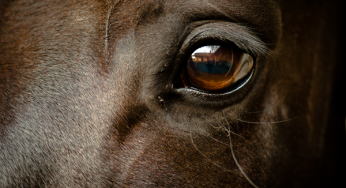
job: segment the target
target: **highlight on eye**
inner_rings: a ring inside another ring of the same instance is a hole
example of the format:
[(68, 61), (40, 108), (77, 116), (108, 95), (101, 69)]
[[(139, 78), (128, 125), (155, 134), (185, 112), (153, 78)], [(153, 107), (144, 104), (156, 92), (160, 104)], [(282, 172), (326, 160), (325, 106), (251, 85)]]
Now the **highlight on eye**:
[(184, 87), (194, 87), (202, 90), (209, 91), (218, 91), (227, 89), (235, 85), (248, 75), (250, 74), (254, 66), (254, 60), (251, 55), (247, 54), (240, 50), (229, 46), (223, 45), (207, 45), (209, 46), (204, 46), (197, 49), (191, 54), (186, 65), (182, 70), (180, 74), (180, 77), (183, 83)]

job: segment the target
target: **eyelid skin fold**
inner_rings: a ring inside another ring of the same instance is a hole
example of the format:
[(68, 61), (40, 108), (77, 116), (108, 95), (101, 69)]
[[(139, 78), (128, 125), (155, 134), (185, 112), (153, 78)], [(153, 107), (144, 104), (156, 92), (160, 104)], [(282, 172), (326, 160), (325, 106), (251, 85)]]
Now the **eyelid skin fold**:
[[(248, 54), (253, 57), (255, 63), (261, 57), (266, 57), (270, 53), (270, 49), (247, 27), (237, 23), (221, 21), (215, 22), (208, 22), (194, 27), (186, 37), (180, 49), (178, 57), (179, 62), (177, 62), (182, 68), (179, 69), (184, 69), (185, 60), (189, 58), (193, 51), (202, 46), (215, 44), (216, 43), (220, 43), (233, 45), (235, 49), (237, 48), (241, 51)], [(225, 93), (211, 94), (208, 92), (199, 91), (192, 88), (177, 88), (179, 92), (184, 92), (191, 90), (196, 90), (193, 92), (197, 93), (209, 95), (226, 95), (234, 92), (244, 86), (251, 78), (254, 71), (252, 71), (250, 76), (243, 82), (233, 90), (225, 91)]]
[(181, 53), (187, 52), (192, 46), (200, 41), (208, 39), (209, 40), (213, 40), (222, 42), (231, 43), (235, 44), (238, 48), (251, 55), (255, 57), (255, 58), (261, 56), (266, 56), (270, 53), (270, 49), (257, 37), (255, 33), (248, 28), (237, 23), (229, 22), (215, 22), (213, 23), (208, 23), (195, 28), (191, 32), (186, 38), (180, 50), (180, 54)]
[[(213, 20), (204, 20), (200, 21), (197, 21), (187, 26), (185, 31), (181, 36), (181, 40), (179, 49), (174, 57), (175, 61), (166, 69), (174, 70), (169, 78), (170, 82), (168, 85), (172, 85), (171, 89), (163, 88), (162, 93), (158, 94), (162, 97), (165, 97), (165, 105), (169, 106), (171, 104), (190, 105), (207, 106), (211, 108), (221, 108), (226, 107), (240, 100), (248, 94), (256, 80), (258, 74), (265, 64), (263, 64), (263, 60), (269, 55), (270, 50), (254, 32), (247, 27), (237, 23)], [(248, 54), (254, 59), (254, 68), (244, 79), (233, 87), (219, 92), (210, 92), (198, 89), (199, 88), (183, 88), (180, 77), (180, 71), (185, 67), (190, 56), (196, 49), (206, 45), (225, 45)], [(160, 76), (158, 80), (167, 79), (162, 76)], [(174, 99), (176, 100), (170, 100), (170, 98)]]

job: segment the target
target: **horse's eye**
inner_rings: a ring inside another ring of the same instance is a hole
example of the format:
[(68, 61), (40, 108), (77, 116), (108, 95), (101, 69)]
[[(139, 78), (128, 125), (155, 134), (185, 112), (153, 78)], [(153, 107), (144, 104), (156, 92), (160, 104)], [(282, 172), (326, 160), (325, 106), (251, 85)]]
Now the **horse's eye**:
[(203, 90), (212, 92), (217, 91), (226, 90), (238, 84), (242, 80), (250, 74), (254, 66), (254, 61), (252, 56), (237, 49), (225, 45), (210, 45), (208, 46), (204, 46), (199, 48), (192, 53), (186, 65), (182, 70), (180, 74), (180, 77), (183, 83), (184, 87), (194, 87)]

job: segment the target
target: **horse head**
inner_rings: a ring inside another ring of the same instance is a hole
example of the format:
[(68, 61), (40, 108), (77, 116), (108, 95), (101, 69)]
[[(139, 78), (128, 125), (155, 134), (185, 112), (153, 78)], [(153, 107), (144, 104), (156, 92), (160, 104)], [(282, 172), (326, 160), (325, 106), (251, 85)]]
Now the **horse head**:
[(342, 181), (345, 164), (343, 157), (345, 146), (345, 94), (340, 87), (343, 83), (343, 37), (341, 3), (321, 0), (311, 2), (305, 1), (249, 0), (174, 0), (131, 0), (89, 0), (85, 1), (75, 0), (64, 1), (52, 0), (15, 0), (0, 2), (0, 187), (308, 187), (333, 187)]

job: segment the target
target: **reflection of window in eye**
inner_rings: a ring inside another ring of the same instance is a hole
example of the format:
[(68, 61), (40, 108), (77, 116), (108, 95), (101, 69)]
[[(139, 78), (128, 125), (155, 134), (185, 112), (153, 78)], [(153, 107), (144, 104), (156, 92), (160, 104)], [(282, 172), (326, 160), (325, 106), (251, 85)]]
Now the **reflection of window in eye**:
[(240, 81), (250, 75), (253, 68), (253, 59), (250, 55), (245, 53), (241, 51), (228, 46), (223, 46), (211, 45), (199, 48), (192, 53), (196, 61), (192, 61), (192, 58), (187, 61), (187, 66), (185, 70), (181, 72), (180, 76), (183, 83), (184, 87), (195, 87), (202, 90), (211, 91), (221, 91), (232, 87), (240, 83)]

